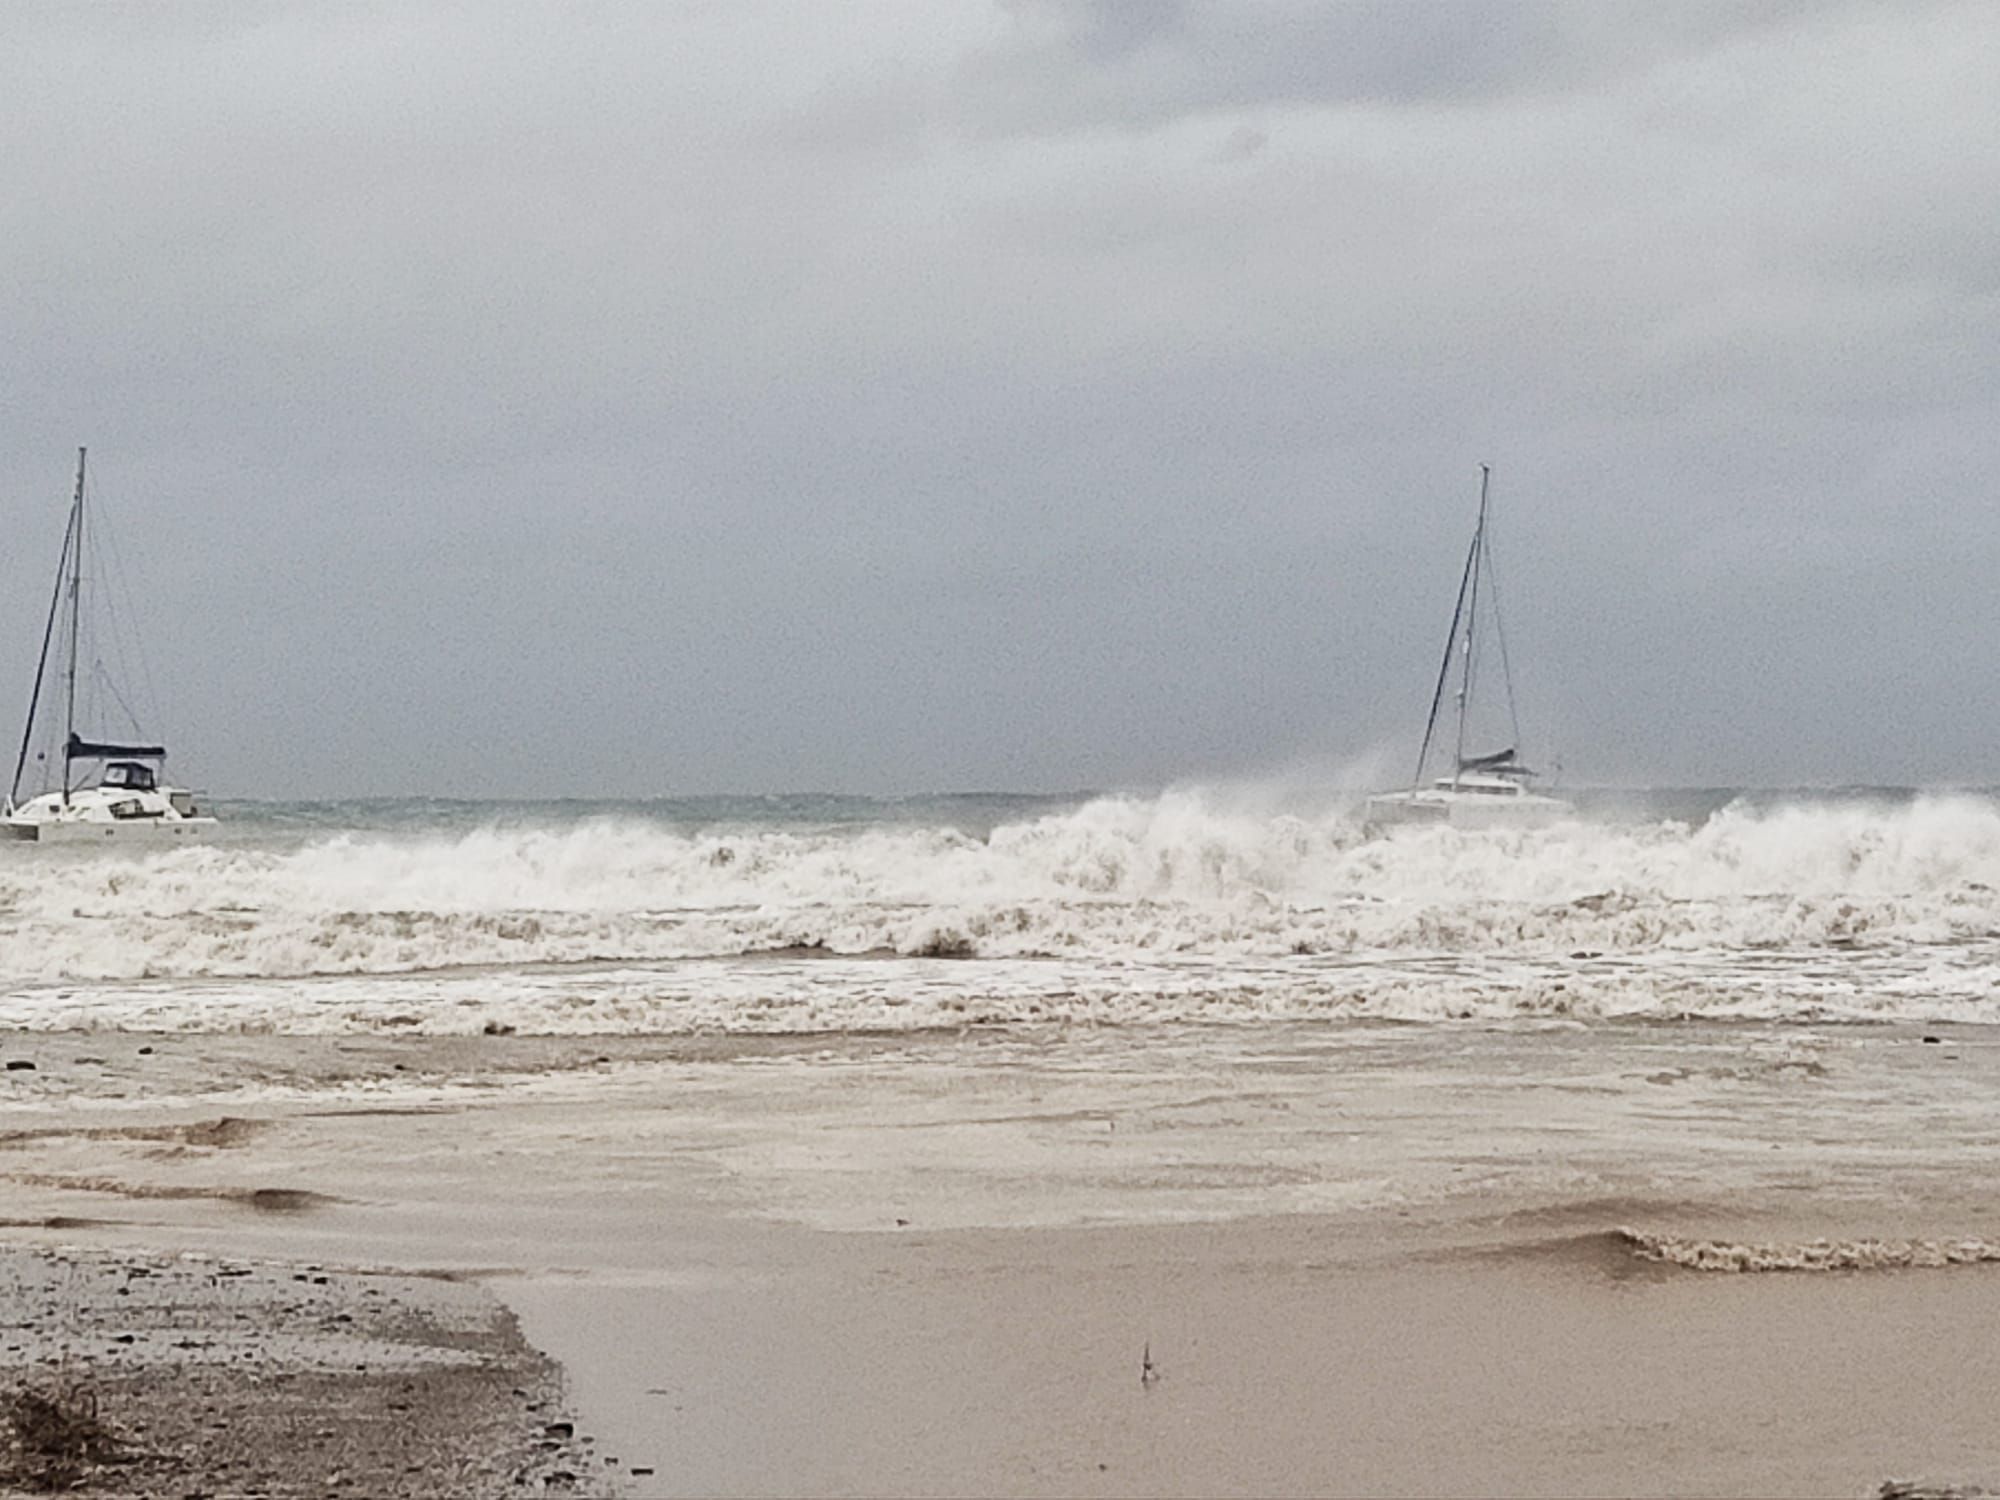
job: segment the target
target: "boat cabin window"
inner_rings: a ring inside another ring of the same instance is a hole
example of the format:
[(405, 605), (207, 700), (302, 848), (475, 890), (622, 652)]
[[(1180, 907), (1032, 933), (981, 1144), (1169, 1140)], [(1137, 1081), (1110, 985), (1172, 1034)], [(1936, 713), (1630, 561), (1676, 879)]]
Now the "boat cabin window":
[(152, 767), (132, 762), (113, 762), (106, 767), (100, 784), (106, 787), (148, 791), (156, 788), (156, 773)]

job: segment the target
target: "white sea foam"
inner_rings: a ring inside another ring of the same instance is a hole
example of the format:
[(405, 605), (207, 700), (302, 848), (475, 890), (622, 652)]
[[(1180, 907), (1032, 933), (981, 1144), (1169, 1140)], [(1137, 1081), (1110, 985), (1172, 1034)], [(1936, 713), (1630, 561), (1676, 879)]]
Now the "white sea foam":
[[(1807, 804), (1769, 811), (1725, 810), (1697, 827), (1572, 825), (1504, 834), (1427, 829), (1367, 840), (1345, 815), (1273, 815), (1215, 795), (1172, 793), (1156, 798), (1104, 798), (1070, 812), (999, 826), (984, 840), (951, 829), (876, 825), (837, 831), (770, 828), (693, 835), (636, 819), (426, 835), (343, 835), (285, 849), (215, 846), (69, 859), (16, 850), (0, 861), (0, 983), (39, 1015), (63, 1008), (63, 988), (148, 982), (428, 975), (492, 966), (596, 965), (521, 983), (598, 1016), (581, 1030), (733, 1026), (802, 1008), (830, 1026), (941, 1024), (977, 1019), (1210, 1020), (1265, 1015), (1494, 1016), (1716, 1015), (2000, 1018), (2000, 806), (1978, 797), (1928, 797), (1905, 805)], [(829, 953), (976, 956), (977, 964), (698, 964), (795, 946)], [(527, 1025), (565, 1030), (545, 1000), (528, 1007)], [(224, 986), (248, 1012), (280, 992)], [(203, 991), (183, 985), (146, 991), (170, 1008)], [(602, 969), (642, 973), (607, 1000)]]
[(1639, 1258), (1698, 1271), (1731, 1273), (1856, 1271), (1929, 1269), (2000, 1262), (2000, 1247), (1978, 1238), (1951, 1240), (1819, 1240), (1791, 1243), (1754, 1243), (1684, 1238), (1623, 1229), (1616, 1232), (1616, 1239)]

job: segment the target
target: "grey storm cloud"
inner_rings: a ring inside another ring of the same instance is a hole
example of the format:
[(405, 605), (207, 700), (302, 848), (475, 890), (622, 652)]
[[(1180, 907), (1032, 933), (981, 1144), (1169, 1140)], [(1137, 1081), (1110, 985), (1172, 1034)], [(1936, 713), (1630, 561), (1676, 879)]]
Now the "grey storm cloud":
[(994, 120), (1028, 128), (1112, 121), (1149, 126), (1193, 112), (1275, 104), (1446, 103), (1574, 92), (1708, 51), (1733, 41), (1826, 23), (1860, 7), (1691, 0), (1668, 6), (1613, 0), (1493, 0), (1480, 4), (1411, 4), (1404, 0), (1253, 0), (1240, 4), (1192, 4), (1185, 0), (1005, 0), (1015, 34), (966, 60), (968, 97)]
[(1996, 446), (2000, 14), (1983, 4), (1867, 5), (872, 3), (763, 3), (671, 6), (16, 6), (0, 61), (0, 286), (10, 398), (0, 417), (8, 544), (0, 600), (0, 690), (25, 692), (75, 444), (88, 441), (147, 629), (177, 754), (218, 793), (541, 793), (1127, 785), (1395, 753), (1416, 735), (1482, 460), (1496, 464), (1502, 570), (1534, 739), (1584, 781), (1995, 780)]

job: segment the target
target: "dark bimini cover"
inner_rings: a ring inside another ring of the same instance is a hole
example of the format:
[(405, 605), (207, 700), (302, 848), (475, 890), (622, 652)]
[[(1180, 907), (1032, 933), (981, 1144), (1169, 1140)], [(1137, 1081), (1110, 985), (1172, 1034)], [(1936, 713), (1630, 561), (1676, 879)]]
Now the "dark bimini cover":
[(1459, 762), (1459, 770), (1496, 770), (1519, 769), (1515, 764), (1516, 750), (1513, 746), (1508, 748), (1485, 755), (1463, 758)]
[(87, 741), (72, 733), (66, 746), (66, 758), (72, 760), (80, 758), (165, 759), (167, 752), (164, 746), (139, 746)]

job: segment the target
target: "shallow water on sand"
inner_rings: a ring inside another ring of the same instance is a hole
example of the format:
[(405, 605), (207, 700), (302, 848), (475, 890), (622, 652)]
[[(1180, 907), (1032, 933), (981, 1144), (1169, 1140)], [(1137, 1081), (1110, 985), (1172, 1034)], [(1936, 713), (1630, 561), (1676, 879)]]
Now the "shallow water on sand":
[[(1632, 1227), (1682, 1239), (1732, 1231), (1924, 1239), (1981, 1234), (1991, 1207), (1987, 1166), (2000, 1142), (2000, 1037), (1982, 1028), (1508, 1024), (1453, 1028), (1369, 1025), (1110, 1029), (1031, 1028), (876, 1037), (663, 1039), (150, 1037), (58, 1032), (11, 1039), (0, 1057), (35, 1066), (0, 1072), (0, 1171), (21, 1218), (42, 1210), (117, 1218), (135, 1206), (156, 1222), (165, 1204), (286, 1187), (330, 1201), (289, 1232), (337, 1232), (359, 1214), (421, 1241), (432, 1218), (447, 1218), (426, 1261), (616, 1267), (649, 1254), (610, 1231), (662, 1194), (721, 1214), (823, 1230), (1022, 1229), (1317, 1215), (1383, 1228), (1406, 1220), (1430, 1247)], [(502, 1199), (510, 1230), (490, 1246), (443, 1210), (476, 1213)], [(557, 1225), (569, 1213), (585, 1233), (575, 1245)]]
[(1990, 1182), (2000, 1051), (1981, 1029), (1510, 1025), (1473, 1027), (1287, 1026), (804, 1039), (215, 1038), (47, 1034), (15, 1039), (0, 1157), (11, 1234), (32, 1239), (212, 1249), (482, 1275), (522, 1314), (529, 1338), (562, 1361), (602, 1450), (654, 1470), (659, 1493), (1603, 1493), (1871, 1492), (1883, 1479), (1922, 1473), (1978, 1482), (2000, 1473), (1984, 1396), (2000, 1334), (1992, 1267), (1956, 1251), (2000, 1234)]

